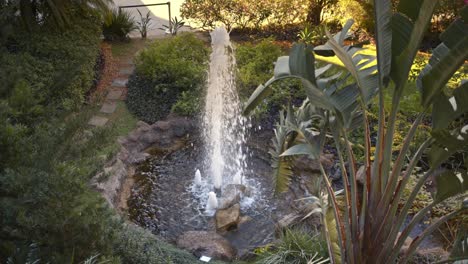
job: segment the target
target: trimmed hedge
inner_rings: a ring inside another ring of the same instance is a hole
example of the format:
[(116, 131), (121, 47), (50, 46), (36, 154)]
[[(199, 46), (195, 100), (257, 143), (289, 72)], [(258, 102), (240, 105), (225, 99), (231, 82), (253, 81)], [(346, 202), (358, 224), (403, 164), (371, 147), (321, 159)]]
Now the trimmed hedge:
[[(165, 39), (157, 40), (149, 47), (141, 52), (136, 59), (136, 71), (134, 75), (129, 78), (128, 86), (127, 105), (130, 111), (143, 121), (151, 123), (163, 118), (171, 111), (172, 105), (176, 103), (179, 99), (184, 101), (182, 105), (192, 107), (197, 107), (199, 103), (193, 102), (186, 102), (187, 99), (196, 100), (200, 97), (203, 86), (205, 82), (206, 72), (206, 63), (208, 59), (208, 50), (203, 42), (196, 37), (193, 33), (182, 33), (177, 36)], [(176, 107), (175, 110), (182, 109), (182, 112), (187, 112), (185, 107)], [(191, 96), (186, 96), (188, 92)]]

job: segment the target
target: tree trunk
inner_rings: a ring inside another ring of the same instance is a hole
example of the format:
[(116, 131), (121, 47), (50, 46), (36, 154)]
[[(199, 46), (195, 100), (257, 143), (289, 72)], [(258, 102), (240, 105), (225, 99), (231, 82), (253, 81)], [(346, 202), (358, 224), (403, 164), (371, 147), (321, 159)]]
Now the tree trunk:
[(317, 3), (317, 1), (315, 0), (310, 0), (309, 5), (308, 12), (306, 20), (307, 23), (311, 25), (316, 26), (320, 25), (321, 21), (321, 14), (324, 7), (321, 3)]

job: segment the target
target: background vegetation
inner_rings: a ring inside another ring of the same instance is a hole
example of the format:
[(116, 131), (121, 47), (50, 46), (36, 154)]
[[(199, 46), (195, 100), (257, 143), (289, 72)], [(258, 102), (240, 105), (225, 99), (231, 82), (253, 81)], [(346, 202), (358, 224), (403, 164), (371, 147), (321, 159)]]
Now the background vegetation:
[(198, 113), (200, 103), (198, 101), (202, 96), (202, 88), (205, 82), (206, 71), (208, 56), (208, 50), (204, 43), (200, 40), (192, 33), (182, 33), (177, 36), (157, 41), (153, 43), (139, 54), (136, 59), (136, 70), (129, 80), (128, 87), (127, 105), (130, 111), (141, 120), (151, 123), (164, 118), (172, 109), (179, 114), (194, 114)]

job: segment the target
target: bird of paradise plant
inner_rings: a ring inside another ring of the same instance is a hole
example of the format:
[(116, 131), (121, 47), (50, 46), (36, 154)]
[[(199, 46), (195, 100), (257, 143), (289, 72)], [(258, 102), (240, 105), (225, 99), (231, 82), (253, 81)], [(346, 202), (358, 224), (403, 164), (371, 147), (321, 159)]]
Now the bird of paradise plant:
[[(468, 174), (465, 168), (445, 169), (443, 165), (455, 153), (468, 150), (468, 125), (457, 127), (455, 121), (468, 111), (468, 82), (463, 82), (448, 96), (444, 91), (445, 86), (453, 74), (464, 64), (468, 57), (468, 7), (464, 7), (460, 15), (440, 37), (442, 42), (433, 52), (432, 57), (417, 78), (417, 86), (421, 96), (421, 104), (424, 110), (418, 114), (396, 155), (393, 148), (396, 121), (403, 90), (408, 80), (410, 69), (438, 1), (432, 0), (400, 0), (396, 12), (392, 11), (390, 0), (374, 0), (376, 39), (376, 56), (362, 55), (359, 47), (343, 45), (352, 21), (348, 22), (340, 33), (332, 37), (327, 31), (328, 41), (325, 45), (314, 47), (304, 44), (294, 44), (289, 55), (278, 58), (273, 77), (252, 94), (244, 110), (244, 114), (248, 114), (272, 92), (271, 84), (281, 79), (292, 78), (301, 79), (307, 98), (298, 110), (290, 109), (277, 128), (272, 152), (276, 191), (286, 190), (291, 176), (291, 160), (298, 155), (305, 155), (318, 160), (328, 136), (333, 138), (344, 182), (343, 203), (339, 203), (324, 167), (320, 166), (328, 202), (323, 212), (324, 227), (332, 262), (354, 264), (407, 262), (424, 239), (442, 224), (459, 214), (467, 212), (467, 201), (462, 202), (460, 208), (434, 221), (415, 237), (405, 251), (401, 250), (411, 231), (435, 206), (455, 196), (465, 199), (468, 188)], [(434, 176), (437, 187), (432, 203), (410, 217), (409, 211), (419, 192), (429, 178)], [(429, 168), (419, 180), (401, 208), (402, 194), (415, 168), (424, 155), (428, 156)], [(344, 65), (346, 73), (325, 76), (330, 66), (316, 68), (315, 55), (336, 56)], [(409, 153), (410, 146), (422, 121), (428, 117), (432, 118), (431, 136), (421, 144), (415, 153)], [(349, 134), (354, 128), (364, 128), (364, 160), (356, 160)], [(366, 111), (375, 96), (379, 106), (377, 135), (374, 144), (371, 138), (371, 131)], [(393, 91), (390, 112), (385, 111), (384, 89)], [(364, 164), (361, 187), (357, 180), (359, 163)], [(376, 59), (377, 65), (371, 64)]]

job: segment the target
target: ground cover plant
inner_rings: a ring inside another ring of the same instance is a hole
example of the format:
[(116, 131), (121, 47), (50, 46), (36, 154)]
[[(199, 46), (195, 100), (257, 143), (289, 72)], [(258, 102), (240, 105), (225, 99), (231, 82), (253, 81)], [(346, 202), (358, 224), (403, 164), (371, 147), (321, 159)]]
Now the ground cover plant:
[[(328, 242), (330, 255), (335, 263), (393, 263), (398, 259), (399, 263), (407, 263), (424, 238), (450, 219), (466, 211), (466, 202), (460, 202), (459, 208), (434, 221), (402, 251), (402, 247), (411, 230), (434, 207), (452, 197), (465, 193), (468, 189), (466, 167), (448, 167), (444, 165), (451, 156), (458, 152), (466, 151), (465, 126), (453, 126), (455, 120), (468, 110), (460, 103), (466, 101), (466, 82), (460, 82), (455, 90), (448, 96), (444, 91), (445, 85), (467, 58), (468, 7), (462, 9), (460, 18), (454, 21), (441, 36), (442, 43), (435, 49), (432, 57), (417, 78), (417, 86), (420, 93), (422, 108), (406, 135), (401, 148), (394, 153), (395, 127), (400, 103), (416, 53), (438, 1), (400, 1), (395, 12), (391, 12), (391, 1), (374, 1), (377, 58), (377, 65), (370, 65), (375, 57), (358, 53), (359, 48), (343, 44), (352, 23), (346, 23), (343, 31), (333, 37), (328, 33), (329, 40), (325, 45), (314, 48), (304, 44), (294, 45), (289, 56), (280, 57), (275, 66), (274, 77), (264, 85), (260, 85), (252, 95), (245, 109), (246, 114), (272, 92), (271, 84), (283, 78), (296, 78), (302, 81), (308, 97), (299, 109), (290, 109), (277, 128), (273, 154), (277, 188), (280, 192), (286, 188), (291, 176), (289, 158), (298, 155), (305, 155), (318, 160), (327, 135), (332, 136), (338, 152), (344, 185), (343, 196), (343, 205), (339, 205), (337, 195), (332, 188), (325, 170), (321, 168), (324, 184), (324, 191), (329, 199), (317, 199), (322, 204), (324, 229)], [(435, 178), (437, 188), (432, 202), (410, 218), (410, 223), (404, 226), (409, 210), (422, 187), (430, 176)], [(346, 68), (345, 78), (351, 78), (352, 83), (345, 85), (339, 74), (331, 76), (323, 75), (330, 67), (315, 68), (315, 53), (324, 56), (336, 55)], [(419, 178), (403, 208), (399, 208), (399, 202), (406, 186), (423, 154), (428, 155), (429, 169)], [(432, 114), (431, 135), (418, 148), (416, 152), (409, 154), (410, 145), (422, 120)], [(357, 127), (364, 127), (364, 160), (356, 160), (348, 133)], [(377, 132), (374, 143), (371, 137), (367, 112), (368, 106), (374, 96), (378, 97), (379, 108)], [(384, 91), (393, 86), (392, 101), (389, 114), (385, 110)], [(455, 259), (465, 256), (459, 254), (461, 249), (455, 249), (451, 257)], [(320, 134), (312, 133), (312, 128), (320, 130)], [(359, 171), (358, 162), (364, 164), (363, 169)]]

